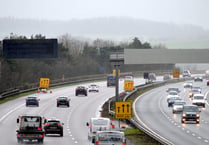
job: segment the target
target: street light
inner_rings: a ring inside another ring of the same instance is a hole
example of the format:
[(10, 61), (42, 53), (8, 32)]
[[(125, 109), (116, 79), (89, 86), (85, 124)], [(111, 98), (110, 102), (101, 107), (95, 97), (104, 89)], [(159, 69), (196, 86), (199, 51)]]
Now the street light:
[(119, 81), (118, 76), (119, 78), (118, 73), (118, 69), (120, 65), (124, 63), (124, 53), (122, 52), (117, 52), (110, 54), (110, 62), (112, 62), (114, 66), (114, 67), (116, 70), (116, 83), (115, 92), (116, 102), (119, 101), (119, 88), (118, 79)]

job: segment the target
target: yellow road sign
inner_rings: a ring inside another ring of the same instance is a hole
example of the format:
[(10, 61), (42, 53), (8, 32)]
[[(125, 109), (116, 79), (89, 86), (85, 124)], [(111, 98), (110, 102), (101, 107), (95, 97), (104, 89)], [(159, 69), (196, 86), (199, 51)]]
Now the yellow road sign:
[(180, 76), (180, 71), (178, 70), (173, 70), (173, 78), (179, 78)]
[(125, 80), (124, 83), (124, 90), (127, 91), (132, 91), (134, 87), (134, 81), (129, 80)]
[(40, 78), (40, 88), (49, 88), (50, 80), (49, 78)]
[[(116, 76), (116, 69), (113, 69), (113, 76)], [(118, 68), (118, 76), (120, 76), (120, 70)]]
[(115, 115), (116, 119), (130, 119), (131, 117), (132, 111), (131, 106), (131, 102), (115, 102), (115, 108), (116, 106), (115, 111), (116, 112)]

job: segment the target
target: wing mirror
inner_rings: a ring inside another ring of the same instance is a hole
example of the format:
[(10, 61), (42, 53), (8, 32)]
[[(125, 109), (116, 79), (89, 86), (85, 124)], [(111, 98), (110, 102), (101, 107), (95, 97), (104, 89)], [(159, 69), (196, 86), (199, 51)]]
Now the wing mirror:
[(86, 126), (89, 126), (89, 123), (87, 121)]

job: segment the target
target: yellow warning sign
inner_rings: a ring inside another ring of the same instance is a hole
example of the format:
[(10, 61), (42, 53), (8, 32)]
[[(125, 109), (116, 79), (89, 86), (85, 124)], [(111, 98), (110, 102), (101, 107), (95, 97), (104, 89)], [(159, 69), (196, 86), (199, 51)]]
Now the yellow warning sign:
[(50, 80), (49, 78), (40, 78), (40, 88), (49, 88)]
[(130, 80), (125, 80), (124, 83), (124, 90), (127, 91), (132, 91), (134, 87), (134, 81)]
[(116, 119), (130, 119), (131, 117), (132, 111), (131, 106), (131, 102), (115, 102), (115, 108), (116, 106), (115, 111), (115, 115)]
[(179, 78), (180, 76), (180, 71), (178, 70), (173, 70), (173, 78)]

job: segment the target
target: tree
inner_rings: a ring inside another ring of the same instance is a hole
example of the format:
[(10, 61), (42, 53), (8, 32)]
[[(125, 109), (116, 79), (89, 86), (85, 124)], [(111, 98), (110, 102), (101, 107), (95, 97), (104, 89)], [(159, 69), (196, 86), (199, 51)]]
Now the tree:
[(133, 48), (142, 48), (142, 44), (140, 40), (136, 37), (133, 39), (133, 41), (129, 46)]

